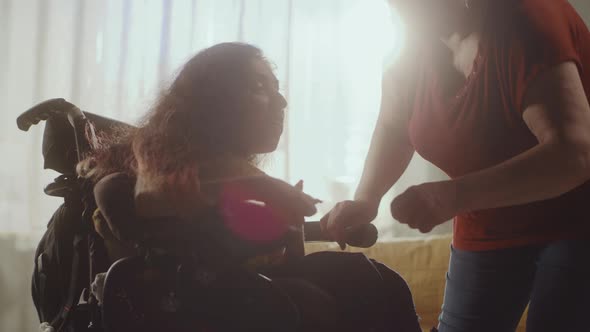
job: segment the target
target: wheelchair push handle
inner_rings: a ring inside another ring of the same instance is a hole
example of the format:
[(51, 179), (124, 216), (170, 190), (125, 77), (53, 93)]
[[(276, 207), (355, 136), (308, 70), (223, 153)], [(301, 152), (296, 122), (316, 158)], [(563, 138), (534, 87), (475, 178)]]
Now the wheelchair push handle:
[[(98, 141), (94, 128), (84, 113), (75, 105), (62, 98), (53, 98), (40, 103), (32, 107), (26, 111), (17, 118), (17, 125), (20, 130), (24, 131), (28, 131), (31, 126), (37, 124), (41, 121), (45, 121), (57, 117), (65, 117), (73, 129), (74, 134), (77, 158), (78, 162), (82, 160), (83, 153), (90, 149), (90, 145), (96, 146)], [(90, 130), (88, 139), (84, 139), (86, 128)]]
[(20, 130), (24, 131), (28, 131), (31, 126), (37, 124), (41, 121), (47, 120), (53, 116), (66, 116), (72, 127), (77, 128), (82, 122), (86, 121), (86, 117), (82, 111), (78, 107), (62, 98), (53, 98), (40, 103), (32, 107), (26, 111), (17, 118), (17, 125)]

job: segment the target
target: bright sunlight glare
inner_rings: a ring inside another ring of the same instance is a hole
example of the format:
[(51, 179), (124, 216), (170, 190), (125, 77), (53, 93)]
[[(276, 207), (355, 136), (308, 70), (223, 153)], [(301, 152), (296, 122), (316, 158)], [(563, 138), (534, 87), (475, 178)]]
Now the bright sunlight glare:
[(352, 41), (349, 51), (358, 58), (365, 58), (367, 53), (383, 56), (384, 66), (394, 61), (402, 49), (405, 43), (405, 28), (397, 12), (383, 0), (372, 1), (360, 1), (350, 8), (344, 18), (345, 35)]

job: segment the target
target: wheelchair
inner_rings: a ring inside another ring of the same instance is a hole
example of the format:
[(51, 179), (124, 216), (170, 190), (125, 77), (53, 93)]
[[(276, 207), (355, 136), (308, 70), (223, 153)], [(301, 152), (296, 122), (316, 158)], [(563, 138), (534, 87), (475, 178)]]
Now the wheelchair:
[[(91, 182), (76, 175), (76, 167), (86, 153), (97, 147), (99, 133), (109, 133), (115, 130), (134, 130), (131, 125), (84, 111), (63, 99), (59, 98), (45, 101), (31, 108), (17, 118), (18, 128), (26, 132), (33, 124), (45, 121), (42, 148), (44, 168), (57, 171), (60, 175), (43, 190), (47, 195), (64, 198), (64, 204), (56, 214), (69, 220), (68, 236), (59, 236), (59, 220), (54, 222), (52, 240), (43, 239), (36, 253), (33, 283), (33, 295), (40, 319), (50, 331), (98, 331), (111, 332), (134, 331), (193, 331), (212, 332), (235, 331), (307, 331), (301, 320), (302, 313), (289, 296), (266, 274), (227, 265), (220, 270), (216, 261), (227, 261), (223, 254), (205, 255), (201, 253), (215, 252), (219, 241), (227, 244), (228, 252), (242, 253), (254, 247), (242, 246), (216, 223), (215, 210), (202, 217), (212, 222), (185, 223), (150, 221), (137, 225), (137, 231), (132, 240), (134, 254), (113, 261), (109, 256), (103, 240), (94, 228), (93, 221), (97, 206)], [(321, 234), (319, 222), (306, 222), (302, 228), (292, 230), (288, 237), (291, 256), (304, 257), (304, 241), (327, 241)], [(353, 246), (368, 247), (375, 243), (378, 231), (372, 224), (351, 231), (348, 243)], [(49, 266), (57, 259), (48, 254), (50, 245), (61, 246), (65, 250), (52, 256), (65, 255), (66, 271), (60, 272)], [(55, 294), (62, 294), (64, 300), (49, 311), (42, 308)], [(58, 285), (42, 284), (61, 272), (62, 289)], [(100, 296), (93, 292), (93, 283), (101, 278), (105, 279)]]

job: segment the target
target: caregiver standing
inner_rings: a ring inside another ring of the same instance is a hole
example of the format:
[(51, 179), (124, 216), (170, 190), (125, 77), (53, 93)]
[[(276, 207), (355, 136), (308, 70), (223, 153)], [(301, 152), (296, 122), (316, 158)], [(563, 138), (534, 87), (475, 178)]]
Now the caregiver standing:
[(514, 331), (526, 306), (530, 303), (526, 331), (588, 331), (587, 317), (590, 309), (590, 182), (590, 107), (588, 101), (590, 90), (590, 32), (573, 7), (565, 0), (389, 0), (405, 20), (408, 32), (407, 47), (397, 63), (384, 74), (381, 112), (375, 129), (361, 180), (353, 200), (339, 203), (321, 220), (325, 231), (341, 243), (346, 227), (372, 222), (381, 199), (403, 174), (415, 151), (447, 173), (451, 180), (414, 185), (393, 200), (390, 211), (395, 219), (425, 233), (454, 217), (452, 250), (442, 311), (439, 321), (439, 332), (486, 331)]

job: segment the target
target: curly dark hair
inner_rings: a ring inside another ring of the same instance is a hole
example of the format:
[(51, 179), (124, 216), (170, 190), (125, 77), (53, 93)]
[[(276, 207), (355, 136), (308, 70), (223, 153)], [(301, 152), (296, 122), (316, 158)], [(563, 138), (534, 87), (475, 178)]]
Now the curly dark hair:
[(267, 61), (260, 49), (252, 45), (241, 43), (221, 43), (200, 51), (185, 64), (169, 88), (165, 89), (153, 107), (146, 115), (137, 128), (101, 137), (101, 145), (79, 167), (79, 172), (89, 178), (97, 180), (110, 173), (117, 171), (135, 175), (139, 172), (150, 175), (156, 174), (167, 175), (182, 171), (189, 167), (194, 167), (203, 161), (220, 155), (229, 154), (253, 160), (248, 151), (242, 151), (237, 134), (241, 121), (240, 100), (248, 90), (249, 83), (251, 79), (251, 63), (257, 60)]

